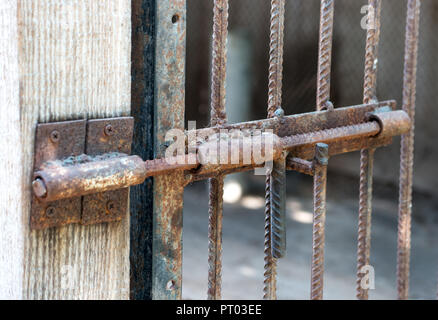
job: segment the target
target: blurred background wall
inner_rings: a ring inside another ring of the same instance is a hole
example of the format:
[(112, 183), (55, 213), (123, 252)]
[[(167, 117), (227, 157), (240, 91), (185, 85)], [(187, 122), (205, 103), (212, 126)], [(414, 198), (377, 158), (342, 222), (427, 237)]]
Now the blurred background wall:
[[(230, 0), (229, 37), (229, 57), (227, 109), (230, 115), (230, 122), (252, 120), (266, 118), (270, 0)], [(438, 130), (435, 123), (438, 95), (438, 65), (436, 61), (438, 46), (438, 0), (422, 0), (421, 31), (419, 58), (414, 181), (415, 191), (433, 196), (438, 186), (436, 177), (435, 158), (438, 154), (438, 146), (435, 142)], [(283, 96), (283, 107), (287, 115), (315, 110), (319, 17), (320, 0), (286, 0)], [(360, 104), (362, 100), (365, 41), (366, 31), (361, 28), (361, 7), (367, 4), (366, 0), (337, 0), (335, 7), (332, 78), (332, 101), (336, 107)], [(209, 117), (212, 10), (213, 1), (197, 0), (188, 0), (187, 43), (186, 120), (196, 120), (198, 127), (207, 126)], [(395, 99), (401, 108), (402, 88), (406, 0), (383, 0), (381, 39), (379, 50), (378, 93), (379, 100)], [(399, 171), (399, 139), (395, 139), (393, 146), (376, 151), (375, 182), (397, 186)], [(333, 158), (330, 163), (330, 170), (355, 177), (359, 175), (359, 155), (356, 153)]]

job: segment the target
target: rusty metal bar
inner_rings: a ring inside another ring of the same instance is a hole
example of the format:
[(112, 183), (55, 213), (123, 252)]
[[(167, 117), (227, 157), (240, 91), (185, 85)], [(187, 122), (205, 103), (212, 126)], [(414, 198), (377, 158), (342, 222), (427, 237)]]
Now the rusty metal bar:
[[(226, 123), (227, 119), (225, 107), (225, 99), (226, 95), (225, 90), (226, 70), (227, 60), (226, 45), (228, 30), (228, 0), (214, 0), (213, 32), (212, 73), (211, 116), (211, 125), (220, 127)], [(208, 262), (209, 266), (208, 277), (208, 287), (207, 296), (209, 300), (217, 300), (221, 298), (221, 263), (222, 239), (223, 184), (224, 184), (222, 175), (209, 180), (209, 245)]]
[[(229, 169), (229, 173), (242, 169), (253, 168), (263, 165), (256, 157), (252, 156), (247, 164), (242, 154), (244, 150), (243, 141), (238, 141), (240, 157), (236, 163), (224, 164), (217, 159), (204, 156), (204, 147), (208, 148), (207, 144), (198, 147), (197, 156), (185, 155), (144, 161), (137, 156), (116, 156), (110, 154), (87, 160), (81, 157), (64, 161), (56, 161), (36, 172), (33, 186), (35, 195), (39, 196), (39, 201), (49, 202), (51, 201), (118, 189), (141, 183), (148, 177), (181, 177), (181, 186), (185, 184), (184, 170), (196, 170), (189, 173), (193, 176), (199, 175), (209, 178), (209, 174), (222, 175)], [(265, 134), (271, 137), (273, 142), (269, 142), (268, 146), (273, 146), (272, 161), (278, 160), (284, 156), (284, 150), (294, 154), (295, 150), (303, 148), (313, 148), (316, 143), (322, 142), (330, 144), (335, 144), (341, 141), (347, 145), (347, 151), (349, 140), (355, 143), (355, 139), (377, 139), (391, 135), (399, 135), (407, 132), (410, 128), (410, 119), (404, 111), (399, 110), (374, 114), (372, 118), (379, 119), (354, 125), (306, 133), (280, 138), (273, 134)], [(232, 158), (232, 146), (236, 145), (232, 138), (225, 142), (227, 145), (228, 159)], [(266, 138), (260, 138), (260, 146), (265, 149)], [(221, 144), (212, 143), (216, 147)], [(207, 164), (205, 160), (213, 162)], [(268, 161), (272, 159), (264, 159)]]
[[(311, 300), (321, 300), (323, 296), (324, 249), (324, 230), (326, 205), (325, 200), (328, 157), (328, 145), (319, 143), (315, 145), (314, 168), (314, 195), (313, 193), (314, 205), (313, 234), (313, 248), (311, 272)], [(317, 111), (326, 110), (333, 111), (333, 105), (330, 101), (330, 85), (331, 69), (332, 47), (333, 32), (334, 12), (334, 0), (321, 0), (320, 17), (319, 51), (318, 60), (317, 91)], [(331, 129), (332, 138), (336, 133), (337, 129)], [(321, 134), (317, 132), (307, 134), (311, 136)]]
[(416, 98), (416, 82), (418, 51), (418, 42), (420, 15), (420, 0), (409, 0), (408, 5), (406, 29), (405, 58), (403, 93), (403, 109), (409, 116), (412, 123), (410, 131), (402, 136), (401, 145), (400, 179), (399, 202), (398, 225), (398, 250), (397, 275), (398, 299), (408, 299), (409, 291), (409, 273), (411, 238), (411, 218), (412, 196), (412, 183), (413, 169), (415, 102)]
[(38, 171), (34, 175), (34, 180), (32, 185), (35, 195), (40, 199), (46, 202), (50, 202), (58, 200), (72, 198), (107, 191), (116, 190), (134, 185), (141, 184), (145, 179), (146, 170), (144, 161), (139, 156), (127, 156), (123, 157), (115, 157), (107, 159), (94, 159), (90, 157), (86, 157), (76, 165), (71, 165), (63, 166), (63, 163)]
[(330, 109), (334, 108), (330, 102), (330, 83), (331, 69), (332, 47), (333, 32), (334, 12), (334, 0), (321, 0), (320, 21), (319, 51), (318, 62), (317, 91), (317, 110)]
[[(185, 99), (185, 68), (186, 28), (186, 1), (155, 1), (155, 74), (154, 103), (154, 158), (164, 157), (167, 143), (166, 134), (172, 129), (184, 129)], [(182, 291), (182, 230), (183, 190), (184, 175), (182, 171), (176, 171), (171, 173), (154, 177), (153, 182), (153, 203), (152, 258), (152, 300), (180, 299)]]
[(326, 203), (326, 191), (327, 171), (328, 159), (329, 155), (328, 150), (328, 145), (322, 143), (318, 143), (315, 148), (314, 169), (314, 207), (313, 230), (313, 246), (311, 274), (311, 300), (322, 300), (323, 295), (324, 255), (325, 233)]
[(287, 170), (291, 170), (299, 172), (308, 175), (313, 176), (314, 172), (314, 167), (313, 162), (294, 157), (288, 157), (286, 161), (286, 166)]
[(270, 217), (271, 221), (270, 223), (271, 245), (271, 256), (275, 259), (280, 259), (285, 255), (286, 247), (286, 218), (285, 214), (286, 206), (286, 162), (287, 152), (282, 152), (282, 155), (273, 163), (273, 167), (270, 173), (270, 206), (271, 210)]
[[(361, 149), (360, 168), (360, 182), (358, 230), (357, 267), (357, 292), (356, 297), (361, 300), (368, 300), (368, 289), (363, 288), (362, 283), (363, 271), (363, 267), (369, 264), (370, 255), (371, 235), (372, 194), (373, 163), (374, 149)], [(373, 101), (377, 101), (376, 94), (378, 55), (378, 48), (380, 32), (381, 0), (369, 0), (368, 17), (368, 24), (366, 44), (364, 87), (364, 103), (369, 103)]]
[(186, 135), (192, 134), (198, 137), (204, 137), (213, 135), (220, 132), (221, 129), (230, 130), (238, 129), (244, 131), (260, 130), (264, 131), (269, 129), (274, 131), (279, 137), (283, 137), (292, 135), (337, 127), (352, 125), (360, 123), (366, 120), (367, 114), (383, 107), (388, 106), (393, 110), (397, 109), (395, 100), (389, 100), (364, 104), (337, 108), (330, 111), (321, 111), (290, 115), (285, 116), (279, 119), (277, 117), (232, 124), (228, 123), (220, 127), (201, 128), (194, 131), (187, 131)]
[(371, 205), (373, 169), (374, 149), (361, 149), (360, 172), (360, 193), (358, 231), (357, 265), (357, 285), (356, 289), (357, 291), (356, 298), (362, 300), (368, 300), (368, 289), (364, 288), (362, 281), (364, 274), (363, 267), (369, 265), (370, 257), (371, 233)]
[[(274, 161), (272, 169), (266, 176), (265, 203), (265, 218), (264, 279), (264, 299), (276, 300), (276, 269), (277, 259), (282, 257), (285, 253), (285, 203), (285, 156), (279, 161)], [(271, 0), (270, 36), (269, 63), (268, 90), (268, 118), (276, 117), (283, 118), (284, 112), (281, 107), (282, 85), (283, 57), (284, 25), (285, 0)]]

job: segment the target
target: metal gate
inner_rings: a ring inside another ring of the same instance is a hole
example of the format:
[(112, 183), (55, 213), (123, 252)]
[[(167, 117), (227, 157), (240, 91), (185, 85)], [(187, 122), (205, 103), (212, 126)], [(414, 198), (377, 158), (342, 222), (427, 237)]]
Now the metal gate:
[[(368, 299), (368, 289), (362, 289), (362, 268), (369, 264), (370, 245), (373, 156), (375, 149), (391, 142), (391, 138), (376, 137), (376, 133), (388, 126), (379, 118), (380, 127), (373, 127), (376, 123), (366, 121), (374, 117), (379, 117), (379, 108), (387, 106), (395, 107), (395, 101), (379, 102), (376, 96), (376, 89), (380, 27), (381, 0), (369, 0), (368, 27), (366, 43), (363, 105), (346, 108), (335, 108), (330, 101), (330, 79), (334, 9), (334, 0), (321, 0), (319, 55), (317, 84), (316, 113), (285, 117), (281, 105), (285, 0), (272, 0), (269, 51), (269, 76), (267, 112), (268, 120), (232, 125), (228, 124), (225, 107), (226, 47), (229, 5), (227, 0), (214, 0), (211, 85), (211, 130), (216, 131), (223, 129), (271, 129), (281, 138), (297, 141), (298, 145), (279, 153), (266, 177), (264, 299), (276, 299), (276, 266), (286, 250), (285, 235), (285, 170), (295, 170), (314, 177), (314, 202), (313, 247), (311, 281), (311, 299), (323, 299), (325, 198), (326, 178), (328, 157), (337, 154), (361, 150), (357, 269), (357, 299)], [(409, 130), (402, 135), (400, 182), (398, 260), (398, 297), (405, 300), (408, 296), (412, 172), (416, 73), (420, 1), (408, 0), (403, 98), (402, 110), (408, 115), (412, 124)], [(208, 178), (210, 187), (209, 208), (208, 299), (221, 299), (222, 209), (223, 183), (225, 175), (244, 170), (253, 170), (256, 164), (229, 168), (224, 165), (209, 170), (202, 167), (186, 172), (184, 180), (178, 182), (183, 186), (194, 181)], [(181, 297), (181, 254), (178, 250), (169, 252), (173, 262), (160, 265), (165, 259), (156, 247), (153, 258), (161, 271), (156, 270), (156, 283), (160, 283), (152, 297), (158, 298)], [(387, 111), (380, 114), (400, 128), (405, 120), (397, 119), (396, 113)], [(163, 189), (154, 188), (155, 192), (172, 192), (179, 189), (174, 182)], [(174, 244), (182, 242), (179, 228), (176, 237), (168, 240)], [(169, 274), (161, 274), (163, 266), (167, 271), (171, 265), (173, 271)], [(182, 202), (168, 204), (178, 207), (171, 210), (180, 210)], [(168, 226), (160, 232), (176, 232)], [(163, 164), (158, 171), (163, 170), (168, 166)], [(160, 117), (167, 117), (157, 109)], [(179, 170), (188, 170), (183, 165)], [(155, 216), (159, 215), (160, 211), (155, 211)]]
[[(316, 105), (316, 112), (286, 116), (282, 108), (282, 78), (285, 0), (271, 0), (270, 40), (269, 45), (269, 73), (267, 119), (228, 125), (225, 107), (226, 49), (229, 0), (214, 0), (211, 94), (211, 128), (184, 131), (185, 20), (185, 0), (157, 1), (133, 1), (133, 50), (132, 55), (134, 136), (133, 157), (126, 146), (129, 134), (123, 135), (113, 134), (131, 130), (129, 119), (120, 119), (110, 125), (108, 120), (75, 124), (83, 134), (88, 131), (85, 149), (93, 149), (89, 158), (37, 169), (33, 185), (36, 204), (116, 190), (136, 185), (131, 191), (131, 298), (181, 299), (182, 277), (182, 215), (184, 187), (195, 181), (208, 179), (210, 188), (209, 205), (208, 299), (221, 299), (221, 276), (223, 185), (225, 175), (257, 169), (266, 173), (264, 299), (276, 299), (276, 269), (286, 251), (285, 219), (286, 169), (313, 176), (314, 186), (313, 249), (311, 271), (311, 299), (323, 299), (324, 252), (327, 168), (329, 157), (348, 152), (361, 151), (357, 275), (357, 299), (368, 299), (368, 290), (362, 286), (363, 268), (369, 264), (370, 250), (373, 156), (375, 149), (391, 144), (393, 136), (402, 135), (398, 239), (398, 298), (408, 299), (414, 119), (420, 0), (409, 0), (407, 17), (403, 101), (401, 110), (397, 110), (395, 101), (379, 101), (376, 96), (381, 0), (369, 0), (363, 101), (356, 106), (336, 107), (330, 102), (330, 87), (334, 6), (334, 0), (321, 0), (319, 50)], [(121, 219), (117, 206), (125, 204), (128, 198), (118, 195), (120, 202), (108, 201), (102, 216), (91, 216), (84, 220), (85, 205), (76, 221), (58, 221), (44, 220), (36, 220), (42, 209), (35, 204), (32, 228), (39, 228), (68, 223), (96, 223)], [(101, 198), (83, 197), (82, 203), (99, 207)], [(183, 142), (170, 140), (168, 133), (175, 130), (183, 133)], [(262, 161), (255, 156), (254, 142), (265, 151)], [(247, 145), (251, 145), (250, 156), (245, 158)], [(49, 139), (57, 140), (53, 130)], [(106, 137), (99, 139), (98, 132)], [(154, 55), (154, 61), (147, 60)]]

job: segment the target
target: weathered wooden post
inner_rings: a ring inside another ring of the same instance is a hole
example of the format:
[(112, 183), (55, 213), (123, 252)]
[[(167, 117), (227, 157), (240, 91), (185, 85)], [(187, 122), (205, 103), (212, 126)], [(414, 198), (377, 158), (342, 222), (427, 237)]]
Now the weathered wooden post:
[(32, 167), (33, 169), (35, 129), (38, 123), (79, 119), (89, 119), (130, 115), (131, 93), (131, 0), (96, 1), (92, 0), (63, 1), (53, 0), (3, 0), (0, 4), (0, 94), (2, 106), (0, 114), (0, 127), (3, 148), (0, 158), (1, 165), (0, 222), (0, 299), (129, 299), (129, 215), (120, 222), (98, 224), (86, 226), (76, 224), (43, 230), (31, 231), (29, 225)]

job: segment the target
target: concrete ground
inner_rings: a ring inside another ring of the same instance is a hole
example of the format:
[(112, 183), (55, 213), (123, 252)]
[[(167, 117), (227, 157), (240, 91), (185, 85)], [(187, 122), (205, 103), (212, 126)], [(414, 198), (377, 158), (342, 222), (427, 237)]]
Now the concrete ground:
[[(245, 174), (248, 185), (247, 191), (237, 203), (224, 203), (223, 238), (223, 268), (222, 295), (224, 299), (261, 299), (263, 292), (264, 191), (264, 177)], [(325, 282), (324, 298), (329, 299), (355, 299), (356, 250), (357, 242), (358, 181), (329, 171), (326, 231)], [(310, 264), (312, 240), (312, 178), (293, 173), (288, 173), (287, 206), (287, 256), (278, 263), (278, 299), (308, 299), (310, 292)], [(185, 194), (183, 245), (183, 299), (205, 299), (207, 290), (208, 200), (208, 186), (204, 181), (187, 187)], [(370, 291), (370, 299), (396, 299), (397, 189), (391, 186), (383, 186), (376, 184), (374, 191), (371, 258), (371, 264), (375, 269), (375, 290)], [(414, 201), (412, 229), (411, 283), (410, 298), (415, 299), (432, 299), (436, 297), (438, 262), (438, 221), (437, 217), (438, 205), (432, 196), (414, 194)]]

